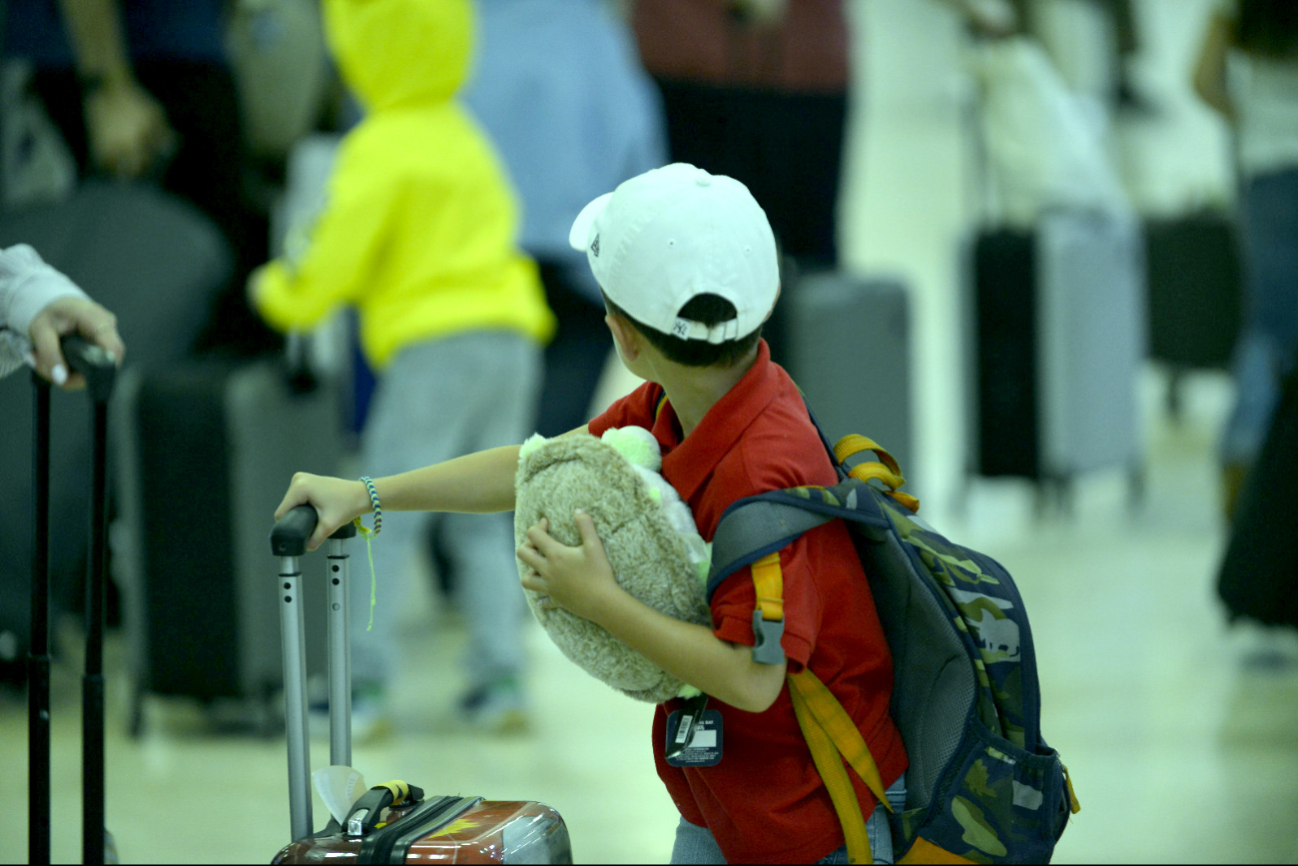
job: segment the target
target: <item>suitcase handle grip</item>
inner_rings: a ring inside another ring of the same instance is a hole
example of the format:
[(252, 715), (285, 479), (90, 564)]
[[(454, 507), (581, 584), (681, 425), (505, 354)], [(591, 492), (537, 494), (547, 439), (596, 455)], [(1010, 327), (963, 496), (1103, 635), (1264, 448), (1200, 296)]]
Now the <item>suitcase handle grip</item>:
[[(270, 535), (272, 556), (301, 556), (305, 554), (307, 541), (315, 530), (318, 519), (317, 511), (311, 504), (304, 504), (295, 507), (277, 521)], [(353, 538), (356, 534), (356, 529), (353, 523), (348, 522), (336, 530), (330, 537), (336, 539)]]
[(113, 389), (116, 371), (116, 362), (109, 352), (77, 335), (73, 334), (62, 337), (60, 343), (60, 349), (70, 368), (84, 377), (92, 400), (97, 403), (106, 402), (109, 398)]

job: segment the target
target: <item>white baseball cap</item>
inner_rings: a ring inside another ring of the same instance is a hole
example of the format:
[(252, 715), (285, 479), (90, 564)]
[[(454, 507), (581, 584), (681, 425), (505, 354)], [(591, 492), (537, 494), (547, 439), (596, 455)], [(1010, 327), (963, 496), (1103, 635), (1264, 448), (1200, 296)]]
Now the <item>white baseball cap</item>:
[[(586, 251), (593, 274), (609, 299), (636, 321), (679, 338), (719, 344), (746, 336), (756, 330), (771, 312), (779, 290), (779, 271), (774, 236), (766, 215), (746, 187), (732, 178), (711, 174), (690, 164), (676, 163), (638, 175), (586, 205), (575, 220), (568, 239), (573, 248)], [(677, 315), (687, 302), (701, 294), (715, 294), (733, 303), (738, 316), (710, 328)]]

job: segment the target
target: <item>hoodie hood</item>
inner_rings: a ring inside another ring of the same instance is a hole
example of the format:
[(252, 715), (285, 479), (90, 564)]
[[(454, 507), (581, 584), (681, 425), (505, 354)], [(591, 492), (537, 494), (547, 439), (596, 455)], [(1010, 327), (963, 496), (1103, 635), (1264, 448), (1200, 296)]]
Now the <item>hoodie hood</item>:
[(472, 35), (472, 11), (469, 0), (324, 0), (326, 36), (344, 80), (369, 111), (405, 106), (434, 104), (450, 100), (463, 84), (469, 67)]

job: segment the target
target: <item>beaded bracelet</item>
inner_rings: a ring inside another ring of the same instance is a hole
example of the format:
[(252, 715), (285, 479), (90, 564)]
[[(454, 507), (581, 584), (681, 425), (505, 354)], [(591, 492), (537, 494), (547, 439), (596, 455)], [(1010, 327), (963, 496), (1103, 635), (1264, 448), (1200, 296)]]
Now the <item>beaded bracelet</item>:
[(372, 478), (363, 475), (359, 480), (365, 484), (370, 498), (374, 517), (374, 526), (372, 530), (363, 526), (360, 517), (356, 518), (354, 522), (359, 532), (366, 538), (377, 537), (381, 530), (382, 522), (382, 511), (380, 501)]
[(381, 532), (382, 518), (382, 513), (380, 501), (373, 480), (367, 476), (363, 476), (359, 479), (364, 483), (370, 496), (374, 517), (374, 526), (372, 530), (363, 526), (360, 516), (354, 518), (354, 524), (361, 535), (366, 540), (367, 550), (371, 574), (370, 616), (366, 631), (372, 630), (376, 604), (377, 582), (372, 553), (371, 541)]

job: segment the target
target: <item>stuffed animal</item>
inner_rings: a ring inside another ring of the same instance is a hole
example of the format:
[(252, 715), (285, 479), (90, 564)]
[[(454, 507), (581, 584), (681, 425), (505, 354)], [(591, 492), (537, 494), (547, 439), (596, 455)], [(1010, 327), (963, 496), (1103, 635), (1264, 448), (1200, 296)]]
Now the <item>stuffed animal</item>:
[[(521, 546), (526, 530), (546, 517), (552, 537), (571, 547), (582, 543), (572, 515), (577, 508), (591, 515), (619, 584), (636, 598), (668, 616), (698, 624), (711, 624), (710, 613), (704, 593), (711, 552), (697, 531), (690, 509), (658, 472), (662, 457), (652, 433), (640, 427), (608, 430), (600, 440), (590, 436), (532, 437), (522, 446), (516, 481), (515, 537)], [(565, 656), (597, 678), (633, 698), (653, 703), (698, 693), (595, 624), (560, 609), (543, 609), (537, 592), (524, 590), (530, 610)]]

